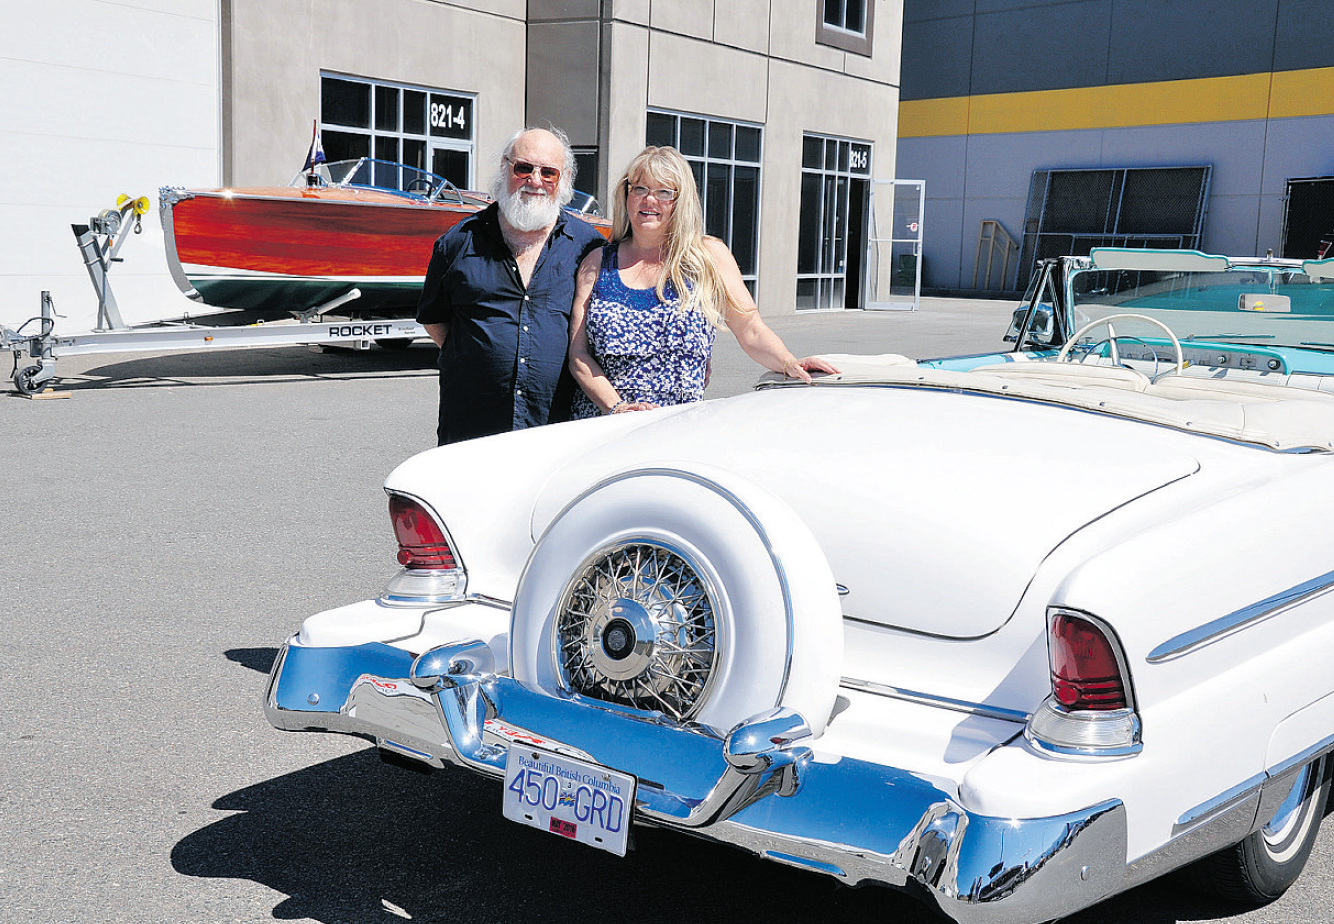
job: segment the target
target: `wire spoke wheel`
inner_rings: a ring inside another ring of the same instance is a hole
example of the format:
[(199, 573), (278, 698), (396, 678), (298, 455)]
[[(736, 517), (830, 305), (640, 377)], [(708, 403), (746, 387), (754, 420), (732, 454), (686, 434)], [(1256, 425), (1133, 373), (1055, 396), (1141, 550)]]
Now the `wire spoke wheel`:
[(661, 712), (678, 721), (692, 716), (704, 702), (715, 668), (718, 638), (714, 604), (707, 583), (681, 554), (665, 545), (649, 542), (630, 542), (599, 551), (585, 563), (565, 590), (557, 612), (556, 633), (562, 684), (569, 690), (604, 701)]

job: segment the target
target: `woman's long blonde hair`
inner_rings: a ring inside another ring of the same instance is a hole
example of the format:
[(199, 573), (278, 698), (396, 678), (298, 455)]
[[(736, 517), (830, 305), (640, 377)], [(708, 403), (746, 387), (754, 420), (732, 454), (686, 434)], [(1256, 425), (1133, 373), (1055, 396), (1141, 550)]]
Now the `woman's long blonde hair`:
[(656, 188), (658, 184), (676, 189), (678, 193), (666, 227), (664, 272), (656, 287), (658, 298), (665, 299), (665, 288), (669, 281), (680, 297), (682, 310), (698, 310), (710, 324), (719, 327), (725, 325), (727, 309), (732, 305), (722, 276), (704, 244), (702, 207), (690, 165), (675, 148), (649, 146), (632, 160), (614, 190), (613, 241), (620, 242), (632, 236), (627, 199), (630, 186), (639, 181)]

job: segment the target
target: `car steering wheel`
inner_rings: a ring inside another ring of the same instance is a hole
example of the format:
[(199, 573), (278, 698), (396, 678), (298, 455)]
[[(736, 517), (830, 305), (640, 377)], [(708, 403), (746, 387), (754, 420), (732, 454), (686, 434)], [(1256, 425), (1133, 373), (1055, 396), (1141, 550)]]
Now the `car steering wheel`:
[(1082, 327), (1069, 338), (1056, 357), (1056, 362), (1070, 362), (1073, 346), (1091, 330), (1103, 325), (1107, 326), (1109, 335), (1107, 341), (1110, 347), (1110, 357), (1113, 364), (1120, 365), (1119, 355), (1116, 344), (1118, 337), (1111, 322), (1122, 320), (1136, 320), (1145, 322), (1160, 329), (1166, 334), (1174, 348), (1176, 371), (1181, 374), (1185, 366), (1184, 353), (1178, 339), (1168, 326), (1155, 318), (1138, 314), (1125, 313), (1109, 315), (1092, 321)]
[(434, 183), (430, 180), (422, 177), (418, 177), (410, 181), (407, 185), (405, 191), (411, 193), (415, 193), (430, 194)]

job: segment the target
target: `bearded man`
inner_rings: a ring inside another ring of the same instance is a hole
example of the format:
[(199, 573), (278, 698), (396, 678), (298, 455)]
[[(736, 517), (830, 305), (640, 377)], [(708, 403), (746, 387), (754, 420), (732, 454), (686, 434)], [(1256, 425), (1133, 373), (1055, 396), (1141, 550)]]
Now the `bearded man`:
[(565, 365), (577, 268), (585, 255), (604, 241), (596, 229), (561, 209), (572, 197), (575, 161), (566, 136), (558, 130), (525, 129), (512, 136), (504, 149), (492, 190), (496, 202), (459, 223), (434, 244), (416, 317), (439, 348), (440, 390), (438, 437), (439, 445), (567, 419), (574, 385)]

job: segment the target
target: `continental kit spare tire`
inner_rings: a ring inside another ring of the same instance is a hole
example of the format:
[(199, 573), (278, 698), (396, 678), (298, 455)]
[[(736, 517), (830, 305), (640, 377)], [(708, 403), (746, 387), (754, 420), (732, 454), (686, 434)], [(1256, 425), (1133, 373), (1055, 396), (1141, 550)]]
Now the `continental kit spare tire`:
[(836, 584), (818, 541), (787, 504), (756, 484), (723, 469), (695, 465), (685, 468), (640, 469), (612, 476), (577, 497), (551, 523), (536, 544), (518, 588), (511, 622), (511, 668), (514, 678), (558, 695), (578, 694), (724, 730), (778, 704), (799, 711), (817, 736), (827, 724), (837, 692), (843, 651), (842, 619)]

